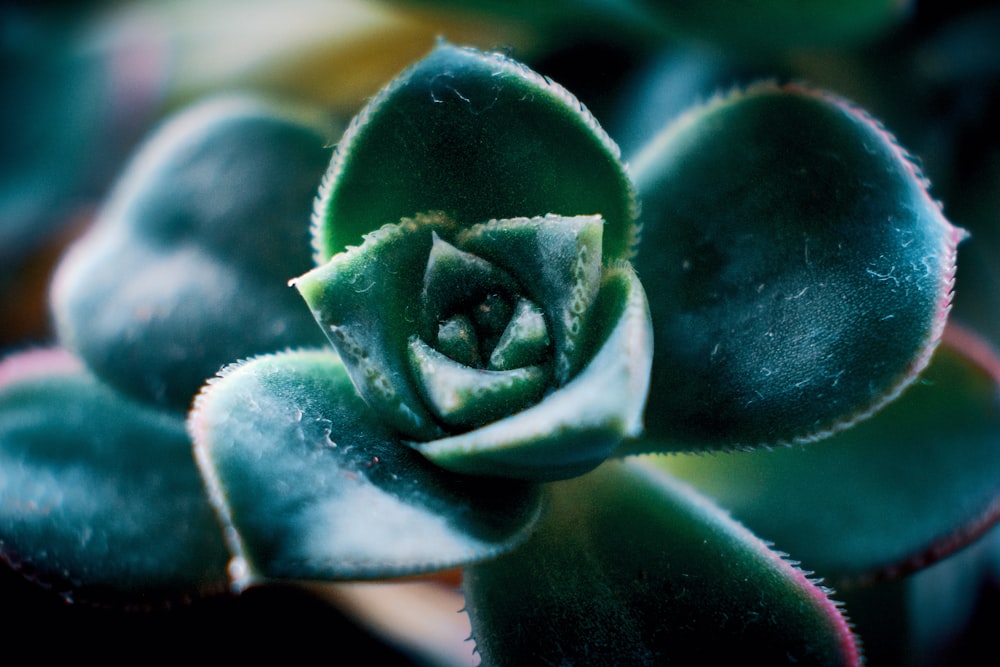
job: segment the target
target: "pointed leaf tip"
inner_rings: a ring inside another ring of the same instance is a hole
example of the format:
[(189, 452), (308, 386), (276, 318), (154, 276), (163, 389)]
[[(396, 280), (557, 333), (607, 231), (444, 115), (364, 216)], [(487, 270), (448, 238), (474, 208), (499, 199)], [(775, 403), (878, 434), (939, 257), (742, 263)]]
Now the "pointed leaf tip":
[(234, 573), (238, 587), (266, 579), (342, 580), (388, 578), (444, 569), (498, 554), (520, 543), (538, 515), (539, 497), (536, 487), (522, 483), (460, 477), (433, 466), (402, 443), (386, 423), (378, 419), (357, 394), (339, 358), (330, 351), (301, 351), (259, 357), (231, 368), (200, 395), (188, 426), (195, 436), (197, 460), (210, 489), (212, 501), (227, 528), (227, 539), (242, 569)]

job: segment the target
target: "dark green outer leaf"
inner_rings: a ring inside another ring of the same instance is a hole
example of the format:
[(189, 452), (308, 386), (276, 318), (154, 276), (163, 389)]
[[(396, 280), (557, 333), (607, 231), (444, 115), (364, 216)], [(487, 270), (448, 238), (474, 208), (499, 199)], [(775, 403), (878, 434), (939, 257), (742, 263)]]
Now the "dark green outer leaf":
[(856, 109), (828, 95), (793, 87), (762, 85), (691, 111), (658, 137), (633, 165), (643, 202), (643, 242), (635, 266), (649, 293), (656, 343), (647, 425), (650, 446), (669, 450), (743, 447), (815, 439), (866, 417), (896, 395), (924, 367), (944, 325), (950, 299), (956, 247), (963, 234), (947, 222), (910, 159), (881, 127)]
[(800, 572), (714, 506), (675, 481), (640, 463), (609, 462), (589, 475), (547, 486), (548, 508), (543, 521), (527, 544), (505, 556), (466, 568), (465, 589), (475, 639), (485, 665), (542, 665), (777, 664), (859, 665), (858, 647), (839, 608)]
[(51, 295), (60, 339), (106, 380), (137, 396), (185, 410), (204, 379), (235, 358), (300, 344), (321, 344), (323, 336), (287, 280), (310, 267), (308, 219), (311, 202), (329, 155), (326, 132), (319, 120), (251, 99), (225, 99), (205, 103), (180, 115), (161, 129), (132, 162), (91, 232), (74, 248), (60, 266)]
[(14, 356), (0, 364), (0, 554), (26, 573), (48, 584), (68, 588), (78, 598), (109, 594), (142, 594), (146, 603), (154, 602), (153, 594), (188, 595), (196, 591), (217, 591), (225, 588), (228, 553), (196, 468), (182, 418), (129, 399), (97, 381), (74, 359), (60, 352), (32, 352)]
[(874, 418), (819, 444), (765, 451), (717, 454), (712, 456), (679, 455), (656, 459), (672, 473), (690, 482), (732, 511), (736, 518), (835, 584), (904, 574), (932, 562), (967, 544), (1000, 518), (1000, 488), (997, 483), (1000, 459), (1000, 363), (991, 352), (976, 358), (967, 355), (983, 348), (966, 335), (950, 330), (922, 380)]
[(600, 214), (606, 221), (604, 256), (607, 261), (628, 256), (634, 243), (635, 204), (629, 180), (618, 158), (618, 150), (589, 113), (565, 90), (506, 57), (442, 44), (384, 89), (354, 121), (337, 148), (318, 201), (313, 224), (317, 265), (379, 227), (425, 211), (441, 210), (464, 226), (496, 218), (529, 217), (554, 213), (566, 216)]
[(199, 465), (209, 484), (212, 500), (228, 528), (227, 535), (238, 566), (232, 570), (236, 585), (243, 586), (262, 579), (369, 579), (393, 577), (442, 569), (496, 555), (520, 543), (538, 515), (539, 497), (536, 486), (453, 475), (431, 464), (400, 442), (388, 425), (378, 419), (357, 394), (338, 356), (328, 351), (305, 351), (260, 357), (229, 369), (200, 395), (190, 420)]

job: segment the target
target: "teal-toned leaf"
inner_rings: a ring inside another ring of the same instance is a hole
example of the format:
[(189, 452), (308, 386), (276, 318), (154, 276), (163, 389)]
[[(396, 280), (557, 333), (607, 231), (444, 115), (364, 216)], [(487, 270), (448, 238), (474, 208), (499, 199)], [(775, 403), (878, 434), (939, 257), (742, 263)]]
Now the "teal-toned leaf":
[(635, 241), (635, 204), (630, 182), (618, 158), (618, 150), (589, 113), (568, 92), (516, 62), (498, 54), (487, 54), (442, 43), (378, 94), (353, 123), (337, 147), (314, 213), (314, 239), (317, 265), (323, 263), (368, 232), (424, 211), (441, 210), (464, 227), (497, 218), (530, 217), (554, 213), (567, 216), (599, 214), (605, 219), (604, 254), (606, 261), (629, 256)]
[(632, 165), (643, 200), (643, 242), (635, 267), (654, 297), (650, 304), (656, 338), (650, 407), (646, 418), (651, 447), (669, 450), (746, 447), (819, 438), (870, 415), (911, 382), (925, 365), (942, 331), (950, 302), (956, 246), (964, 234), (946, 221), (912, 161), (882, 128), (859, 110), (827, 94), (766, 84), (715, 101), (682, 117), (656, 138)]
[(546, 515), (528, 543), (504, 557), (465, 568), (465, 591), (478, 652), (489, 665), (559, 664), (600, 665), (688, 664), (763, 664), (858, 665), (859, 651), (845, 618), (821, 588), (709, 502), (665, 475), (639, 463), (609, 462), (589, 475), (548, 486)]
[(745, 57), (792, 49), (859, 46), (884, 35), (903, 20), (912, 2), (908, 0), (756, 0), (603, 0), (596, 2), (579, 2), (572, 0), (550, 0), (546, 2), (523, 0), (393, 0), (396, 4), (422, 7), (457, 8), (466, 13), (472, 11), (530, 25), (562, 39), (568, 34), (586, 35), (601, 30), (602, 40), (620, 40), (634, 48), (636, 43), (661, 45), (669, 40), (706, 42), (732, 50)]
[(647, 395), (649, 371), (652, 360), (652, 334), (645, 294), (631, 266), (624, 265), (607, 270), (591, 318), (596, 325), (586, 343), (589, 363), (578, 375), (531, 407), (475, 430), (429, 442), (411, 444), (436, 464), (457, 472), (548, 480), (575, 476), (593, 469), (619, 447), (623, 440), (637, 436), (642, 430), (642, 417)]
[(449, 229), (454, 223), (438, 214), (426, 214), (384, 227), (366, 236), (364, 243), (337, 255), (328, 262), (293, 281), (322, 329), (337, 350), (362, 397), (387, 422), (413, 438), (435, 438), (443, 432), (422, 400), (417, 386), (410, 375), (409, 342), (423, 321), (421, 299), (423, 280), (435, 233)]
[(505, 269), (518, 279), (529, 297), (545, 314), (553, 346), (555, 381), (560, 386), (577, 373), (588, 358), (583, 344), (590, 326), (591, 307), (596, 299), (601, 280), (603, 220), (598, 216), (577, 216), (568, 218), (550, 215), (545, 217), (505, 219), (473, 226), (464, 230), (459, 237), (461, 246)]
[[(507, 273), (481, 257), (459, 249), (433, 233), (433, 241), (423, 278), (423, 290), (421, 294), (421, 334), (426, 340), (434, 341), (433, 331), (444, 321), (456, 313), (468, 312), (467, 318), (470, 324), (475, 321), (478, 330), (487, 335), (481, 337), (498, 339), (511, 315), (509, 301), (511, 295), (520, 291), (517, 282)], [(476, 334), (477, 347), (491, 347)], [(493, 308), (493, 304), (506, 307)]]
[(490, 356), (488, 367), (494, 370), (505, 370), (542, 363), (547, 356), (546, 351), (551, 343), (544, 315), (537, 305), (525, 299), (520, 299), (516, 305), (509, 322), (493, 350)]
[(479, 348), (479, 338), (470, 318), (462, 313), (447, 318), (438, 325), (437, 337), (437, 345), (441, 353), (458, 362), (467, 366), (480, 367), (482, 363)]
[(103, 378), (124, 390), (176, 408), (186, 408), (202, 381), (234, 358), (300, 344), (319, 344), (323, 338), (287, 280), (311, 266), (308, 223), (310, 205), (329, 156), (327, 130), (321, 121), (269, 104), (242, 98), (211, 101), (181, 114), (162, 128), (134, 159), (95, 225), (60, 265), (52, 295), (60, 339)]
[(42, 351), (14, 355), (0, 364), (0, 554), (26, 574), (51, 586), (67, 589), (78, 598), (120, 594), (141, 596), (151, 604), (157, 595), (173, 596), (221, 590), (226, 586), (226, 568), (229, 555), (191, 454), (183, 418), (128, 398), (96, 380), (73, 358), (62, 352)]
[(504, 417), (522, 407), (536, 403), (549, 387), (549, 373), (541, 366), (529, 366), (500, 371), (469, 367), (451, 359), (415, 336), (410, 343), (411, 366), (426, 402), (439, 420), (448, 425), (473, 428)]
[(1000, 518), (1000, 487), (997, 483), (1000, 455), (1000, 361), (967, 334), (951, 328), (922, 379), (874, 418), (823, 442), (797, 447), (754, 452), (658, 457), (660, 464), (717, 500), (754, 531), (834, 583), (898, 576), (927, 565), (965, 545)]
[(442, 569), (497, 555), (521, 542), (539, 513), (539, 496), (536, 486), (453, 475), (436, 467), (399, 442), (392, 428), (377, 418), (356, 393), (340, 359), (329, 351), (305, 351), (261, 357), (229, 368), (200, 395), (188, 424), (195, 438), (197, 457), (239, 566), (233, 571), (237, 586), (268, 579), (365, 579), (386, 578)]
[[(990, 559), (996, 557), (995, 545), (990, 543), (1000, 534), (995, 528), (987, 537), (942, 561), (904, 578), (884, 581), (838, 590), (839, 596), (849, 611), (855, 632), (863, 639), (866, 665), (960, 665), (974, 663), (977, 654), (972, 648), (978, 643), (971, 638), (976, 633), (983, 633), (988, 642), (993, 630), (988, 592), (995, 575), (990, 572)], [(983, 615), (976, 619), (977, 610)]]

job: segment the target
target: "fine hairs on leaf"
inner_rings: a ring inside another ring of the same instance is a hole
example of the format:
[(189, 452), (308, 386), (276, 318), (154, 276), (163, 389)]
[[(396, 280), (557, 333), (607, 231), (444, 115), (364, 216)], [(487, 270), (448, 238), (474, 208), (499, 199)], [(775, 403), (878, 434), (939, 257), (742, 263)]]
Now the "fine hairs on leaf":
[[(917, 5), (912, 20), (899, 2), (756, 3), (752, 13), (727, 2), (552, 3), (342, 0), (321, 11), (306, 0), (260, 15), (267, 3), (229, 4), (199, 9), (227, 79), (199, 87), (177, 54), (158, 123), (114, 181), (93, 219), (57, 265), (48, 295), (54, 327), (44, 346), (26, 342), (0, 359), (0, 558), (30, 579), (82, 602), (123, 609), (246, 600), (263, 591), (300, 590), (357, 621), (357, 629), (321, 639), (344, 656), (363, 654), (364, 628), (414, 661), (436, 667), (523, 665), (795, 664), (802, 665), (962, 664), (953, 649), (972, 632), (976, 600), (990, 601), (996, 552), (991, 529), (1000, 518), (1000, 392), (995, 257), (995, 141), (980, 128), (995, 106), (995, 64), (982, 57), (957, 84), (952, 52)], [(169, 11), (166, 45), (197, 46), (195, 10), (184, 3)], [(302, 638), (235, 620), (251, 644), (295, 651)], [(30, 95), (21, 83), (9, 91), (13, 113), (60, 89), (58, 78), (29, 68), (30, 78), (52, 82)], [(63, 170), (15, 193), (54, 202)], [(436, 599), (472, 627), (434, 633)], [(60, 39), (43, 39), (55, 61), (77, 62)], [(197, 628), (212, 633), (234, 620), (226, 613)], [(64, 140), (66, 168), (87, 170)], [(507, 53), (481, 50), (497, 40), (513, 44)], [(217, 13), (235, 40), (218, 40)], [(171, 642), (195, 643), (182, 624)], [(91, 154), (109, 138), (97, 127)], [(74, 80), (104, 81), (70, 68)]]

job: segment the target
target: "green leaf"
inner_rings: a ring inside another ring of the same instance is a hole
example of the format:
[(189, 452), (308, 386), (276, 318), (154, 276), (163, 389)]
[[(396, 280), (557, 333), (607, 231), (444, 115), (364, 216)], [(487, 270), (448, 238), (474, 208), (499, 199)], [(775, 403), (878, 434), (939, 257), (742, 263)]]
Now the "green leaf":
[(224, 589), (228, 553), (193, 460), (183, 418), (130, 399), (94, 379), (73, 357), (58, 351), (34, 351), (12, 356), (0, 364), (0, 554), (27, 574), (57, 588), (66, 588), (77, 598), (99, 597), (109, 594), (140, 595), (150, 604), (157, 595), (173, 596)]
[(548, 331), (554, 346), (554, 370), (557, 387), (574, 376), (588, 359), (583, 343), (591, 323), (591, 307), (596, 299), (601, 280), (603, 220), (598, 216), (577, 216), (569, 218), (550, 215), (543, 217), (499, 220), (466, 228), (459, 236), (461, 246), (505, 269), (520, 280), (532, 301), (541, 308), (549, 324)]
[(970, 664), (971, 648), (982, 643), (973, 638), (981, 632), (984, 641), (988, 641), (992, 630), (990, 601), (995, 592), (995, 541), (1000, 532), (994, 529), (991, 534), (948, 558), (901, 579), (888, 580), (841, 590), (842, 600), (850, 612), (855, 631), (863, 639), (866, 665), (955, 665)]
[(510, 316), (510, 312), (492, 312), (496, 309), (485, 308), (485, 301), (490, 297), (507, 297), (518, 292), (518, 285), (511, 276), (483, 258), (457, 248), (433, 233), (433, 242), (423, 277), (423, 290), (421, 294), (421, 334), (426, 340), (434, 341), (433, 330), (453, 313), (469, 309), (469, 304), (477, 304), (469, 323), (475, 321), (481, 330), (497, 330), (494, 335), (499, 335)]
[(225, 523), (231, 548), (236, 555), (235, 582), (240, 587), (265, 579), (377, 579), (438, 570), (497, 555), (521, 542), (539, 513), (538, 487), (516, 482), (501, 482), (454, 475), (428, 463), (417, 453), (401, 444), (390, 427), (373, 413), (357, 395), (340, 359), (328, 351), (306, 351), (265, 356), (229, 368), (200, 395), (190, 419), (198, 461), (209, 485), (211, 497)]
[(427, 403), (439, 420), (449, 425), (473, 428), (504, 417), (511, 413), (514, 406), (524, 406), (536, 403), (548, 388), (549, 375), (543, 367), (529, 366), (502, 371), (474, 368), (454, 361), (415, 336), (410, 343), (411, 366)]
[(287, 281), (311, 266), (307, 222), (312, 199), (329, 155), (327, 129), (321, 121), (271, 104), (243, 98), (216, 100), (199, 105), (168, 122), (136, 156), (91, 231), (65, 258), (56, 277), (52, 297), (60, 339), (102, 377), (127, 392), (183, 410), (204, 380), (234, 358), (300, 344), (319, 344), (323, 338)]
[(821, 92), (764, 84), (695, 109), (667, 128), (632, 164), (643, 201), (643, 244), (635, 266), (645, 285), (657, 288), (650, 304), (656, 337), (650, 408), (647, 415), (649, 447), (667, 450), (727, 448), (806, 441), (827, 435), (872, 414), (918, 376), (941, 334), (950, 302), (956, 246), (964, 234), (946, 221), (912, 161), (880, 126), (852, 106)]
[(618, 159), (618, 149), (579, 102), (565, 90), (509, 58), (442, 44), (385, 88), (354, 121), (338, 146), (323, 186), (314, 219), (315, 262), (320, 265), (370, 231), (423, 211), (440, 210), (464, 227), (496, 218), (529, 217), (555, 213), (565, 216), (599, 214), (605, 219), (604, 260), (628, 257), (635, 242), (635, 204), (628, 176)]
[(394, 0), (396, 4), (480, 12), (537, 28), (554, 39), (567, 39), (566, 34), (600, 32), (602, 40), (619, 40), (634, 48), (636, 43), (662, 46), (666, 41), (706, 42), (732, 50), (743, 57), (792, 49), (850, 47), (872, 41), (903, 20), (912, 2), (904, 0), (753, 0), (604, 0), (585, 2), (570, 0), (549, 0), (545, 2), (522, 0)]
[(608, 462), (589, 475), (548, 486), (546, 516), (526, 545), (502, 557), (465, 568), (465, 591), (478, 652), (489, 665), (555, 664), (604, 665), (678, 664), (767, 664), (860, 665), (857, 645), (839, 608), (807, 577), (705, 499), (648, 466), (637, 463)]
[(388, 423), (413, 438), (439, 437), (443, 432), (422, 400), (417, 386), (410, 377), (409, 340), (424, 321), (421, 311), (422, 281), (436, 234), (454, 226), (450, 220), (436, 214), (426, 214), (384, 227), (366, 236), (364, 243), (337, 255), (328, 262), (293, 281), (322, 329), (337, 350), (362, 397)]
[(509, 322), (490, 356), (488, 367), (494, 370), (506, 370), (540, 363), (545, 360), (547, 350), (551, 342), (543, 313), (535, 304), (525, 299), (520, 299), (516, 305)]
[(619, 447), (624, 439), (636, 437), (642, 430), (642, 417), (647, 395), (649, 366), (652, 362), (651, 334), (646, 296), (633, 270), (626, 264), (606, 270), (591, 320), (596, 323), (584, 345), (590, 361), (575, 377), (533, 406), (475, 430), (425, 443), (410, 443), (433, 462), (455, 472), (544, 480), (560, 479), (582, 474), (596, 467)]
[(755, 532), (836, 584), (903, 575), (943, 557), (967, 544), (1000, 518), (1000, 492), (995, 481), (1000, 459), (1000, 361), (967, 334), (951, 329), (922, 379), (876, 417), (821, 443), (770, 451), (718, 454), (712, 456), (678, 455), (656, 458), (662, 466), (712, 496)]

